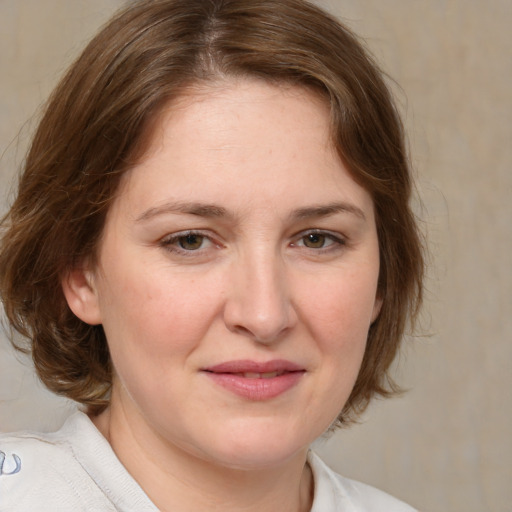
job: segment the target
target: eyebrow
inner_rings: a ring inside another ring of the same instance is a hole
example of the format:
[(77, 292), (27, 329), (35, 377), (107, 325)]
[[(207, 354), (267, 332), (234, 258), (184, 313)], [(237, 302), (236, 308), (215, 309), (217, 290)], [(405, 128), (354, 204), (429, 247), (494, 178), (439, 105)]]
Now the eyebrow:
[(136, 220), (138, 222), (142, 222), (163, 214), (181, 213), (203, 217), (226, 217), (230, 216), (225, 208), (217, 205), (194, 202), (169, 202), (159, 206), (150, 208), (144, 211)]
[(344, 202), (335, 202), (324, 205), (315, 205), (299, 209), (294, 211), (291, 216), (293, 218), (299, 220), (318, 217), (325, 217), (341, 213), (347, 213), (355, 215), (364, 221), (366, 217), (362, 209), (350, 203)]
[[(235, 217), (225, 208), (217, 205), (197, 202), (181, 202), (169, 202), (157, 207), (152, 207), (144, 211), (141, 215), (136, 218), (136, 222), (143, 222), (160, 215), (167, 214), (181, 213), (191, 215), (208, 218)], [(294, 210), (289, 217), (294, 220), (302, 220), (312, 218), (326, 217), (340, 213), (348, 213), (356, 216), (365, 221), (366, 217), (362, 209), (350, 203), (344, 202), (336, 202), (323, 205), (314, 205)]]

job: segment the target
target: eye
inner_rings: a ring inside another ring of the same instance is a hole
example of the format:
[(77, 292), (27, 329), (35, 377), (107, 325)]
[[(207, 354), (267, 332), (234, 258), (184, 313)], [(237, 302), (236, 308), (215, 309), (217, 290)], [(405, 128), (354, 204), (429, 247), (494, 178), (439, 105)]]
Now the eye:
[(292, 245), (293, 246), (316, 250), (329, 250), (338, 248), (345, 245), (345, 239), (339, 235), (333, 233), (322, 231), (313, 230), (302, 234), (301, 234)]
[(160, 244), (169, 251), (186, 255), (195, 252), (202, 252), (214, 245), (210, 238), (200, 232), (188, 231), (184, 232), (178, 233), (169, 236), (161, 240)]
[(302, 237), (303, 243), (305, 247), (316, 249), (325, 247), (326, 242), (333, 242), (327, 238), (325, 234), (317, 233), (310, 233)]
[(179, 247), (183, 249), (192, 251), (200, 249), (203, 245), (205, 238), (204, 236), (199, 234), (193, 233), (177, 237), (176, 242), (179, 246)]

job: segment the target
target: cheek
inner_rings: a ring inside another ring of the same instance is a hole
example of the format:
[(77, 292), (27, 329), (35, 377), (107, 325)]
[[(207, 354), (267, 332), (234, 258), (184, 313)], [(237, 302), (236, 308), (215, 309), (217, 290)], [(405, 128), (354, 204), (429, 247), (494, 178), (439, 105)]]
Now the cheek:
[[(121, 386), (143, 410), (147, 407), (159, 408), (164, 396), (167, 405), (176, 405), (179, 401), (179, 397), (186, 395), (187, 391), (178, 377), (181, 370), (187, 369), (188, 356), (199, 347), (207, 332), (215, 314), (213, 293), (198, 294), (193, 280), (174, 275), (171, 279), (166, 277), (167, 272), (143, 274), (139, 270), (139, 274), (133, 274), (112, 294), (114, 287), (110, 287), (109, 300), (104, 302), (105, 316), (104, 327), (117, 380)], [(175, 392), (169, 393), (172, 388)]]
[(130, 273), (124, 266), (122, 275), (111, 269), (108, 287), (102, 295), (103, 324), (114, 362), (118, 353), (126, 354), (129, 346), (129, 354), (136, 354), (140, 364), (145, 360), (167, 358), (183, 352), (190, 352), (200, 341), (205, 334), (217, 313), (220, 297), (218, 282), (215, 278), (199, 280), (195, 277), (173, 272), (166, 268), (157, 271), (145, 272), (139, 268)]
[[(303, 321), (315, 343), (317, 354), (314, 370), (317, 380), (314, 393), (307, 402), (308, 404), (305, 414), (319, 419), (319, 424), (325, 429), (333, 422), (343, 408), (351, 393), (359, 372), (363, 358), (375, 299), (375, 280), (339, 274), (336, 278), (318, 282), (313, 294), (310, 289), (309, 294), (304, 294), (301, 310)], [(323, 390), (320, 395), (317, 390)]]
[(372, 320), (376, 297), (376, 280), (373, 276), (374, 272), (369, 271), (350, 275), (341, 273), (337, 276), (332, 276), (328, 279), (306, 286), (301, 294), (303, 298), (300, 308), (305, 322), (313, 333), (318, 341), (330, 346), (349, 349), (366, 344), (367, 334)]

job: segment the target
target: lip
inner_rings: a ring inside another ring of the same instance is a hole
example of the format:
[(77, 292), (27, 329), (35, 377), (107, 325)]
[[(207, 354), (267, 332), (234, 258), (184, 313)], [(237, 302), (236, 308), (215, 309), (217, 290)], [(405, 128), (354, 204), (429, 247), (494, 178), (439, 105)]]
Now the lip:
[(259, 362), (248, 360), (235, 360), (226, 362), (201, 369), (203, 373), (215, 383), (234, 394), (249, 400), (258, 401), (270, 400), (284, 393), (297, 385), (306, 372), (304, 368), (294, 363), (284, 360), (273, 360), (265, 362)]

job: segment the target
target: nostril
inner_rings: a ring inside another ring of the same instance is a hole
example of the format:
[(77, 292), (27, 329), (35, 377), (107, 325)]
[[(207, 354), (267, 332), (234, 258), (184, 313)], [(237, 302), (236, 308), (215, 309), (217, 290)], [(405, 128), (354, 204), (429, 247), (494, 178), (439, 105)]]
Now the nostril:
[(251, 332), (245, 327), (241, 325), (234, 325), (229, 327), (229, 330), (236, 333), (247, 336), (251, 335)]

